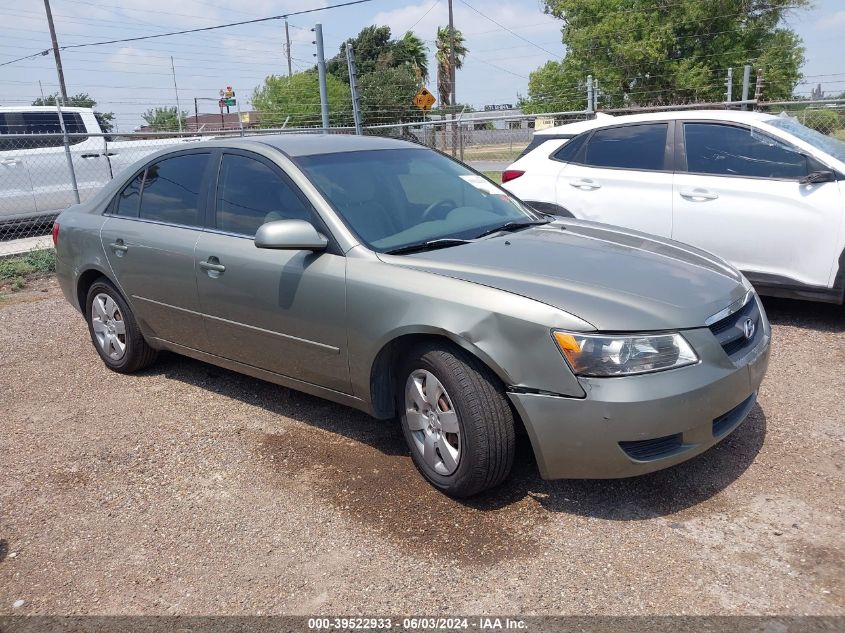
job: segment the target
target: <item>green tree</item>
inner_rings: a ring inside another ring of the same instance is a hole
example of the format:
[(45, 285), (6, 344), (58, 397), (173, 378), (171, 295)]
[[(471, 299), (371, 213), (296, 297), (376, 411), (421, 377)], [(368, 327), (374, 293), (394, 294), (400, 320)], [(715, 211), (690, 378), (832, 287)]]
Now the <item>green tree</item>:
[(419, 88), (417, 78), (412, 69), (407, 67), (378, 69), (363, 76), (359, 81), (359, 91), (363, 121), (365, 125), (391, 123), (402, 121), (407, 122), (422, 118), (422, 114), (413, 103), (413, 99)]
[(740, 68), (746, 63), (763, 70), (763, 94), (766, 99), (788, 98), (800, 77), (799, 69), (804, 59), (800, 38), (781, 22), (789, 10), (809, 6), (810, 0), (618, 0), (545, 0), (545, 11), (563, 21), (562, 41), (566, 48), (566, 57), (560, 62), (550, 61), (530, 75), (528, 95), (521, 105), (528, 112), (580, 109), (585, 106), (585, 77), (591, 73), (599, 85), (600, 103), (605, 106), (650, 105), (700, 101), (721, 101), (724, 97), (724, 83), (727, 67)]
[(350, 38), (340, 45), (338, 54), (326, 61), (327, 73), (347, 83), (349, 82), (346, 54), (346, 43), (350, 42), (353, 46), (357, 74), (359, 78), (375, 70), (385, 58), (390, 55), (396, 43), (391, 38), (391, 29), (387, 26), (379, 26), (371, 25), (366, 27), (354, 38)]
[[(437, 65), (437, 76), (438, 90), (440, 101), (439, 106), (442, 107), (451, 105), (451, 96), (450, 92), (451, 82), (451, 40), (449, 27), (438, 27), (436, 41), (436, 51), (435, 58)], [(462, 68), (464, 56), (469, 52), (465, 45), (462, 33), (456, 29), (454, 33), (454, 46), (455, 70)]]
[[(296, 73), (290, 77), (271, 75), (265, 78), (263, 85), (255, 89), (252, 98), (253, 107), (259, 112), (263, 126), (280, 126), (287, 120), (287, 126), (296, 127), (321, 126), (321, 112), (318, 74), (313, 68), (303, 72)], [(348, 125), (351, 120), (351, 98), (348, 85), (333, 75), (327, 75), (327, 95), (329, 103), (331, 125)]]
[(186, 128), (187, 111), (182, 111), (177, 113), (177, 109), (174, 105), (149, 109), (141, 116), (147, 124), (154, 131), (168, 132), (179, 130), (179, 120), (181, 119), (182, 130)]
[[(98, 103), (87, 93), (80, 93), (68, 97), (68, 101), (67, 105), (72, 107), (95, 108)], [(114, 120), (115, 116), (113, 112), (99, 112), (95, 111), (94, 114), (103, 132), (107, 133), (113, 131), (114, 127)], [(59, 97), (58, 92), (43, 98), (41, 97), (35, 99), (32, 103), (33, 106), (55, 106)]]
[(409, 30), (401, 39), (397, 41), (392, 52), (393, 66), (404, 66), (411, 69), (419, 84), (423, 84), (427, 82), (429, 78), (428, 59), (428, 48), (421, 39)]

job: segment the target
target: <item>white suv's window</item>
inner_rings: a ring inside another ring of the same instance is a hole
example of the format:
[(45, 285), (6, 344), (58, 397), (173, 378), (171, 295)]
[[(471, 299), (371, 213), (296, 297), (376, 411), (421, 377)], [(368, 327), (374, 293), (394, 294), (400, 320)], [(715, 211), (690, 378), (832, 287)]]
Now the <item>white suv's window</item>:
[(774, 138), (748, 128), (720, 124), (704, 123), (684, 123), (684, 133), (688, 172), (692, 173), (740, 176), (755, 178), (793, 179), (798, 180), (808, 175), (807, 160), (803, 155)]
[(596, 167), (648, 170), (663, 170), (665, 163), (666, 140), (668, 127), (668, 123), (656, 123), (654, 124), (632, 125), (599, 129), (594, 132), (588, 142), (583, 164)]
[[(62, 131), (58, 112), (10, 112), (0, 114), (0, 134), (20, 134), (33, 135), (29, 139), (8, 139), (0, 148), (4, 150), (19, 149), (31, 149), (41, 147), (59, 147), (63, 146)], [(86, 129), (80, 114), (75, 112), (63, 112), (63, 118), (67, 133), (72, 135), (85, 133)], [(88, 137), (80, 136), (72, 136), (69, 140), (69, 144), (73, 145), (83, 142)]]

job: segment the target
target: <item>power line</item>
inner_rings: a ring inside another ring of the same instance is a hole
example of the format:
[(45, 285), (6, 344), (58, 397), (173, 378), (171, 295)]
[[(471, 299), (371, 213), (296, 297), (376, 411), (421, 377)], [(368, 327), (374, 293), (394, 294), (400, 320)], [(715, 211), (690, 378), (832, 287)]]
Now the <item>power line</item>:
[[(292, 16), (301, 15), (371, 2), (374, 0), (350, 0), (346, 2), (308, 9), (272, 16), (217, 25), (150, 35), (95, 42), (66, 45), (59, 48), (63, 50), (129, 42), (208, 31), (231, 27), (285, 19)], [(0, 64), (1, 67), (25, 59), (44, 54), (40, 52), (25, 57)]]
[(531, 41), (515, 32), (477, 9), (464, 0), (458, 0), (463, 4), (473, 11), (516, 37), (537, 48), (559, 59), (563, 57)]

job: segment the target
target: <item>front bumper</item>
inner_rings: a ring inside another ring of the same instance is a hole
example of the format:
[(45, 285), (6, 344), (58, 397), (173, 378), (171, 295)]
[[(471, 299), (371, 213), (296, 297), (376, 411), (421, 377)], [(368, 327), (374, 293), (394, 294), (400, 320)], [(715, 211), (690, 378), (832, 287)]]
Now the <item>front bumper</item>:
[(658, 373), (616, 378), (581, 378), (587, 397), (580, 399), (542, 394), (512, 392), (508, 394), (529, 434), (542, 477), (546, 479), (573, 478), (620, 478), (648, 473), (680, 463), (707, 450), (739, 426), (753, 407), (758, 389), (768, 366), (770, 334), (767, 326), (766, 335), (745, 364), (736, 367), (714, 341), (712, 333), (707, 328), (685, 331), (684, 335), (698, 352), (701, 362), (693, 366)]

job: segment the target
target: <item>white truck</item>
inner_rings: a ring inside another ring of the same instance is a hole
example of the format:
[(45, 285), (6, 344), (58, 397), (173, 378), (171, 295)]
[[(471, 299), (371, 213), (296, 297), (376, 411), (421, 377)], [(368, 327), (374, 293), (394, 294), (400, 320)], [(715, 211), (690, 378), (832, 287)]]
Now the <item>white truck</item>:
[[(31, 106), (27, 107), (0, 107), (0, 224), (45, 219), (76, 203), (75, 195), (64, 145), (58, 110), (50, 106)], [(173, 137), (139, 140), (111, 140), (115, 135), (104, 134), (91, 108), (67, 107), (62, 109), (80, 201), (88, 200), (107, 182), (125, 168), (141, 158), (168, 145), (201, 140), (198, 138)]]

